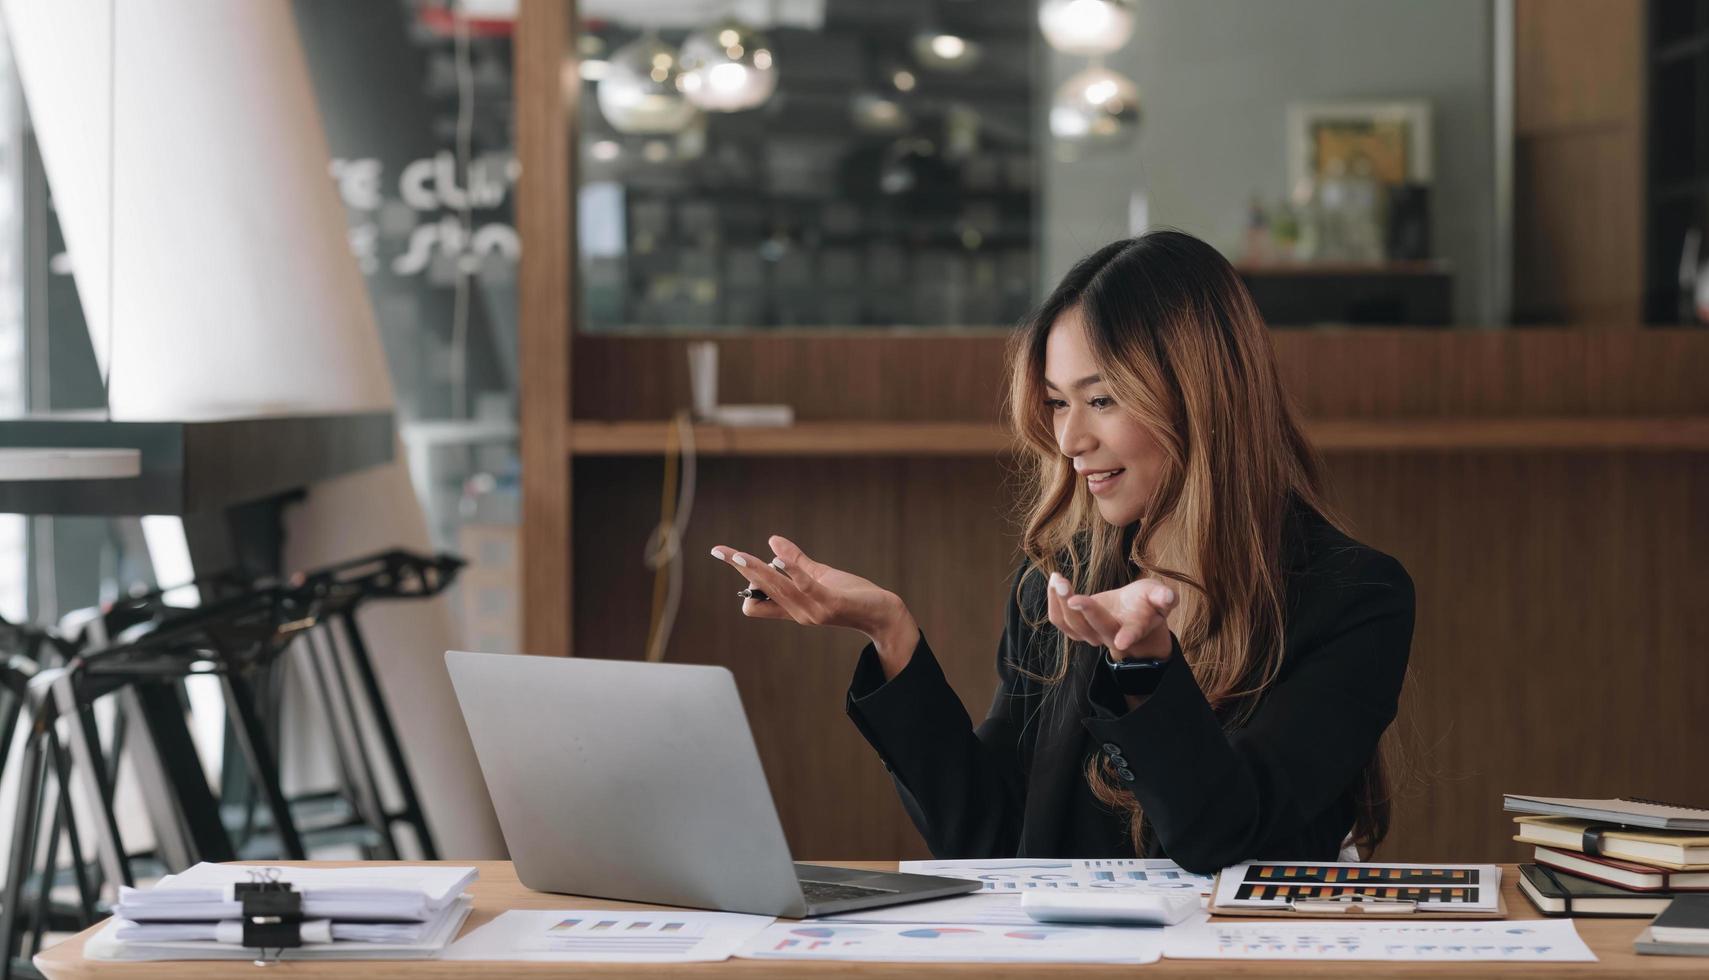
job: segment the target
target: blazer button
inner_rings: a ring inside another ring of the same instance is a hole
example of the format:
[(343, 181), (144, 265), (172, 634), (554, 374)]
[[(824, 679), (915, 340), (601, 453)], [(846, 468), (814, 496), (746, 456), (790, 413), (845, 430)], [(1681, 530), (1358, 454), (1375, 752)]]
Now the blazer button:
[(1112, 742), (1105, 742), (1101, 747), (1104, 752), (1114, 757), (1119, 757), (1121, 752), (1120, 746)]
[(1120, 764), (1121, 768), (1116, 770), (1116, 774), (1129, 782), (1133, 782), (1133, 770), (1128, 768), (1125, 764)]

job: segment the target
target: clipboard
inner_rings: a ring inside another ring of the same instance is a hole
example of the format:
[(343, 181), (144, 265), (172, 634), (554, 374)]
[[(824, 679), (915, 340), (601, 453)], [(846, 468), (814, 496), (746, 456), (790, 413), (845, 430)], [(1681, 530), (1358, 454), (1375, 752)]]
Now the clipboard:
[(1494, 865), (1367, 864), (1351, 862), (1248, 862), (1221, 870), (1214, 880), (1207, 909), (1212, 916), (1368, 919), (1502, 919), (1508, 914), (1501, 888), (1501, 869)]

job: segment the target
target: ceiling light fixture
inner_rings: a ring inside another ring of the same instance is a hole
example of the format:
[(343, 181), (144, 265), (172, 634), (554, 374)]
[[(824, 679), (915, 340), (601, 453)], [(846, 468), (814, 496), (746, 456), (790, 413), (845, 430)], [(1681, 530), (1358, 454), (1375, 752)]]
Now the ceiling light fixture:
[(679, 87), (691, 102), (702, 109), (724, 112), (745, 111), (769, 101), (777, 86), (777, 75), (770, 43), (763, 35), (735, 19), (727, 19), (711, 27), (691, 34), (682, 45), (681, 58), (684, 68)]
[(679, 132), (691, 124), (699, 111), (685, 96), (679, 85), (683, 70), (677, 51), (649, 33), (612, 53), (608, 68), (597, 84), (596, 101), (607, 122), (623, 134), (667, 134)]

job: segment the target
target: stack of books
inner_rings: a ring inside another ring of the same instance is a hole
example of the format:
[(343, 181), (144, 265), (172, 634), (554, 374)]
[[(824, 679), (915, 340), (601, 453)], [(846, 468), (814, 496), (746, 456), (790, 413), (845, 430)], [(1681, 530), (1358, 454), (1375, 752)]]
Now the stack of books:
[(1651, 917), (1663, 911), (1678, 896), (1699, 892), (1709, 899), (1709, 811), (1635, 799), (1573, 799), (1507, 795), (1504, 809), (1525, 814), (1516, 818), (1516, 841), (1534, 845), (1534, 864), (1520, 864), (1520, 888), (1541, 913), (1552, 916)]
[(357, 868), (260, 867), (203, 863), (146, 888), (122, 888), (111, 921), (87, 943), (86, 955), (93, 959), (120, 960), (254, 959), (404, 959), (437, 958), (455, 937), (473, 903), (463, 892), (477, 877), (477, 868), (450, 866), (400, 866)]
[(1642, 954), (1709, 956), (1709, 894), (1679, 896), (1638, 937), (1634, 944), (1635, 951)]

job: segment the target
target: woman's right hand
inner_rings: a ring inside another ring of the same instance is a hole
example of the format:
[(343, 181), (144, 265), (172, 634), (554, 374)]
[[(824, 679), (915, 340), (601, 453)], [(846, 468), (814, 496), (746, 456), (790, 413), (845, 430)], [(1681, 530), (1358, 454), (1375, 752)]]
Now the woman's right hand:
[(776, 557), (771, 565), (752, 555), (723, 545), (713, 548), (711, 555), (736, 569), (751, 585), (771, 598), (768, 602), (745, 597), (742, 613), (753, 618), (789, 620), (805, 625), (843, 627), (864, 633), (876, 646), (886, 678), (893, 677), (911, 658), (920, 629), (900, 597), (859, 576), (813, 560), (787, 539), (774, 534), (767, 540)]

